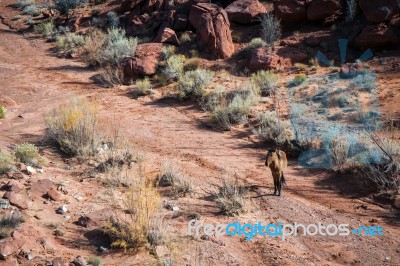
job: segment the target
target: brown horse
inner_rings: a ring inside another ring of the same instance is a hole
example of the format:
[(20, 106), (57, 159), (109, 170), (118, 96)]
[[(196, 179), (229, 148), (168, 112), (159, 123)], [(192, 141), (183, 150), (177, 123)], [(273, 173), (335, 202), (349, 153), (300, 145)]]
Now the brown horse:
[(287, 166), (287, 158), (285, 152), (276, 149), (274, 150), (269, 150), (267, 156), (265, 163), (266, 166), (270, 168), (272, 173), (274, 184), (274, 194), (272, 195), (276, 195), (277, 190), (280, 197), (282, 185), (286, 185), (285, 180), (284, 171), (286, 170)]

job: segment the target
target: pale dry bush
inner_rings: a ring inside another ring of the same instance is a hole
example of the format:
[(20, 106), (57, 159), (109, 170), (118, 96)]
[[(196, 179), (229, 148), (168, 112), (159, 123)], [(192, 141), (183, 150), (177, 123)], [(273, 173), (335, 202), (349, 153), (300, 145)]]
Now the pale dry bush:
[(13, 169), (13, 164), (15, 160), (14, 156), (10, 153), (0, 150), (0, 174), (4, 174), (8, 172)]
[(162, 186), (171, 186), (173, 193), (174, 197), (183, 197), (194, 192), (194, 186), (191, 180), (184, 174), (178, 168), (172, 161), (167, 160), (163, 162), (162, 167), (161, 175), (159, 179), (158, 184)]
[[(153, 181), (145, 177), (144, 160), (138, 163), (136, 168), (131, 172), (132, 184), (125, 193), (123, 206), (127, 213), (127, 217), (123, 218), (118, 215), (105, 226), (102, 229), (105, 234), (110, 237), (112, 243), (112, 247), (126, 250), (131, 249), (135, 250), (146, 245), (149, 241), (149, 236), (151, 233), (154, 238), (152, 222), (152, 219), (155, 219), (157, 211), (160, 205), (160, 197), (156, 189), (153, 185)], [(155, 240), (160, 242), (160, 239)]]
[(336, 166), (340, 168), (347, 162), (349, 154), (349, 148), (350, 146), (346, 138), (340, 137), (338, 137), (332, 140), (332, 149), (333, 161), (335, 165)]
[(90, 102), (82, 99), (80, 100), (76, 99), (61, 105), (50, 114), (46, 119), (46, 123), (48, 127), (48, 132), (50, 136), (58, 145), (61, 150), (67, 154), (85, 157), (91, 156), (95, 154), (99, 143), (100, 138), (98, 120), (98, 109), (96, 104)]
[(280, 120), (275, 112), (267, 111), (258, 117), (258, 126), (253, 131), (254, 135), (255, 134), (263, 140), (268, 141), (272, 141), (276, 143), (281, 144), (292, 139), (293, 135), (290, 124), (289, 120)]

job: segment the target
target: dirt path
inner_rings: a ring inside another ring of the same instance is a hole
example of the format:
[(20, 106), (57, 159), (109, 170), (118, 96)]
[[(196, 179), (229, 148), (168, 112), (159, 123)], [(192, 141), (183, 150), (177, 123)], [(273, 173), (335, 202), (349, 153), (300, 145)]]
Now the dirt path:
[[(263, 150), (258, 148), (244, 136), (242, 131), (223, 133), (210, 130), (195, 118), (204, 116), (197, 110), (171, 100), (157, 100), (158, 97), (133, 100), (127, 96), (127, 90), (107, 90), (96, 87), (90, 79), (95, 73), (76, 60), (56, 58), (50, 50), (52, 46), (30, 36), (23, 36), (0, 23), (0, 94), (12, 98), (17, 104), (8, 109), (9, 116), (0, 126), (0, 146), (5, 147), (19, 142), (40, 140), (44, 132), (44, 123), (43, 118), (51, 109), (75, 96), (85, 96), (98, 99), (104, 121), (109, 123), (115, 117), (121, 128), (134, 143), (137, 148), (146, 152), (148, 157), (158, 166), (164, 158), (172, 158), (178, 161), (199, 187), (207, 189), (209, 182), (215, 182), (221, 170), (225, 169), (231, 172), (236, 172), (246, 183), (264, 186), (259, 189), (258, 194), (272, 193), (272, 179), (263, 165)], [(269, 196), (253, 199), (251, 211), (240, 217), (240, 222), (275, 221), (306, 223), (347, 223), (353, 226), (370, 225), (374, 224), (384, 227), (384, 237), (293, 237), (286, 240), (260, 238), (244, 243), (237, 238), (224, 238), (225, 246), (204, 242), (204, 254), (206, 265), (266, 265), (277, 264), (300, 265), (331, 265), (352, 263), (362, 265), (400, 265), (400, 240), (399, 217), (397, 212), (388, 210), (353, 197), (352, 189), (343, 189), (349, 184), (344, 180), (331, 180), (328, 173), (301, 169), (294, 160), (290, 164), (287, 176), (289, 187), (282, 198)], [(228, 221), (223, 217), (214, 215), (215, 209), (213, 203), (202, 199), (201, 195), (187, 201), (183, 208), (199, 210), (210, 221)], [(182, 257), (189, 256), (194, 243), (182, 248)], [(111, 256), (109, 265), (113, 265), (118, 259)], [(182, 232), (186, 231), (186, 224), (182, 222)], [(356, 207), (365, 204), (367, 209)]]

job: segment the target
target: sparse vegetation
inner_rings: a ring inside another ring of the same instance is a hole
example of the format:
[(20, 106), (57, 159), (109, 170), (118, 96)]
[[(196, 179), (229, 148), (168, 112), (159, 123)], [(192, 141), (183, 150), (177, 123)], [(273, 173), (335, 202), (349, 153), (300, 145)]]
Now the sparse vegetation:
[(22, 9), (28, 6), (33, 5), (35, 4), (35, 0), (20, 0), (18, 1), (13, 5), (17, 8)]
[(190, 58), (189, 60), (188, 58), (184, 64), (184, 71), (187, 72), (185, 71), (190, 71), (198, 69), (200, 64), (200, 59), (196, 58)]
[(220, 178), (222, 183), (219, 187), (218, 191), (213, 192), (213, 195), (217, 204), (218, 209), (223, 213), (229, 216), (233, 216), (241, 214), (245, 211), (245, 203), (246, 191), (243, 187), (239, 185), (238, 177), (235, 173), (234, 177), (230, 176), (226, 174), (222, 174)]
[(69, 11), (70, 10), (75, 8), (86, 3), (88, 1), (84, 0), (55, 0), (54, 4), (55, 4), (56, 9), (62, 14), (67, 14)]
[(11, 236), (12, 233), (18, 225), (24, 222), (24, 221), (21, 216), (21, 214), (17, 211), (7, 216), (3, 216), (0, 221), (0, 239), (3, 239)]
[(306, 81), (307, 76), (305, 75), (307, 74), (299, 74), (295, 76), (292, 80), (292, 81), (289, 82), (288, 86), (291, 87), (295, 87), (301, 84)]
[(282, 28), (279, 19), (276, 18), (273, 14), (269, 13), (267, 13), (262, 16), (260, 20), (261, 22), (261, 28), (262, 26), (261, 34), (262, 38), (268, 46), (273, 46), (276, 41), (277, 41), (281, 38), (282, 32)]
[(107, 13), (107, 16), (108, 26), (112, 28), (116, 28), (118, 27), (120, 23), (119, 18), (116, 12), (112, 11), (111, 11)]
[(198, 98), (202, 97), (204, 93), (204, 89), (209, 85), (213, 78), (213, 74), (211, 71), (203, 69), (198, 69), (186, 72), (178, 81), (178, 86), (181, 98)]
[(40, 8), (39, 10), (35, 4), (31, 4), (33, 5), (29, 5), (23, 8), (22, 13), (27, 15), (36, 16), (40, 15)]
[(151, 222), (159, 206), (160, 200), (158, 193), (152, 184), (151, 180), (145, 178), (143, 161), (137, 165), (137, 170), (133, 179), (133, 183), (125, 194), (124, 205), (130, 216), (125, 219), (119, 219), (118, 217), (112, 220), (102, 229), (105, 234), (110, 237), (112, 243), (112, 247), (126, 250), (131, 249), (136, 250), (146, 244), (149, 240), (149, 234), (151, 229)]
[(187, 58), (183, 55), (172, 55), (167, 58), (165, 67), (162, 71), (163, 75), (169, 80), (178, 80), (183, 74), (184, 63), (186, 59)]
[(96, 66), (100, 64), (100, 57), (101, 51), (106, 40), (106, 34), (104, 33), (100, 30), (95, 29), (90, 31), (85, 39), (85, 43), (82, 49), (80, 56), (81, 60), (89, 66)]
[(54, 33), (55, 27), (54, 22), (51, 20), (47, 21), (46, 21), (34, 26), (34, 29), (36, 33), (46, 36), (49, 36)]
[(99, 142), (98, 119), (98, 113), (96, 105), (84, 100), (74, 100), (62, 105), (46, 118), (46, 122), (48, 127), (48, 131), (50, 136), (58, 145), (62, 151), (70, 155), (87, 156), (95, 154)]
[(263, 39), (259, 38), (253, 38), (248, 44), (246, 48), (251, 49), (259, 48), (265, 46), (266, 44), (266, 43)]
[(346, 22), (350, 22), (353, 21), (356, 15), (358, 6), (357, 1), (358, 0), (346, 0), (345, 3), (345, 11), (346, 19), (345, 17)]
[(135, 91), (136, 95), (140, 96), (145, 95), (146, 95), (150, 94), (152, 90), (152, 86), (150, 81), (147, 77), (143, 79), (140, 79), (136, 80), (135, 84), (136, 88)]
[(40, 156), (39, 151), (39, 150), (34, 144), (28, 143), (24, 143), (16, 145), (15, 150), (15, 156), (17, 160), (25, 164), (30, 165), (35, 165), (39, 166), (43, 164), (44, 163), (44, 159)]
[(191, 36), (190, 32), (183, 32), (180, 37), (179, 40), (180, 44), (184, 44), (190, 42), (191, 40)]
[(175, 46), (169, 45), (170, 46), (163, 47), (162, 52), (163, 58), (166, 60), (171, 57), (171, 56), (175, 54), (176, 48)]
[(4, 119), (6, 114), (5, 109), (5, 107), (4, 106), (0, 104), (0, 119)]
[(4, 174), (8, 172), (13, 169), (14, 156), (11, 154), (4, 151), (0, 150), (0, 174)]
[(267, 111), (258, 117), (257, 122), (258, 120), (258, 127), (253, 132), (263, 140), (270, 141), (281, 144), (287, 141), (291, 140), (292, 136), (292, 130), (291, 132), (290, 122), (286, 120), (281, 121), (278, 117), (275, 112)]
[(174, 197), (185, 197), (186, 195), (194, 192), (194, 187), (190, 179), (187, 177), (180, 171), (177, 168), (171, 161), (167, 161), (163, 163), (161, 176), (158, 182), (159, 185), (166, 186), (172, 186), (172, 189)]
[(260, 89), (262, 94), (267, 96), (272, 95), (274, 95), (279, 83), (279, 75), (274, 73), (271, 71), (260, 71), (258, 72), (253, 74), (252, 76), (252, 80)]
[(369, 92), (373, 91), (376, 87), (376, 78), (374, 74), (372, 73), (364, 73), (357, 75), (357, 76), (354, 80), (354, 84), (355, 86), (363, 89), (368, 92)]
[(101, 266), (101, 258), (96, 256), (97, 257), (89, 257), (87, 261), (87, 263), (93, 266)]
[(64, 52), (73, 53), (77, 52), (79, 48), (81, 48), (85, 43), (85, 37), (79, 34), (75, 33), (71, 33), (67, 32), (65, 35), (60, 37), (57, 41), (57, 47)]

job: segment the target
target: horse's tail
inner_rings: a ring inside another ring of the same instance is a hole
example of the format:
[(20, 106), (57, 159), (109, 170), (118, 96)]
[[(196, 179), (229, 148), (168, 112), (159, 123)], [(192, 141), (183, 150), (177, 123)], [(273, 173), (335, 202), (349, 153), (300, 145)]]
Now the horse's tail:
[(281, 181), (282, 187), (287, 186), (285, 177), (283, 173), (282, 172), (282, 176)]

